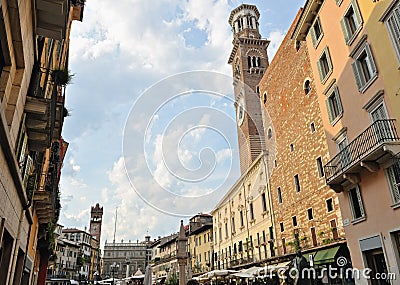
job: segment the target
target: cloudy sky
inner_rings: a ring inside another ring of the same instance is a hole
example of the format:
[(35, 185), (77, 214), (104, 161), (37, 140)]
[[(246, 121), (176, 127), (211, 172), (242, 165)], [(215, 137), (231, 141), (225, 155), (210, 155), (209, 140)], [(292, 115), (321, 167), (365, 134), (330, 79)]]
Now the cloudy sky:
[[(74, 22), (72, 30), (69, 67), (74, 74), (73, 84), (68, 86), (66, 104), (70, 114), (65, 121), (63, 136), (70, 144), (64, 163), (61, 182), (62, 200), (62, 210), (59, 222), (66, 227), (84, 228), (89, 226), (90, 207), (98, 203), (104, 207), (102, 241), (112, 241), (116, 207), (118, 211), (117, 240), (142, 240), (147, 233), (153, 238), (178, 231), (180, 219), (188, 220), (188, 216), (210, 211), (239, 176), (235, 116), (232, 99), (231, 69), (227, 62), (232, 46), (232, 36), (228, 22), (230, 11), (242, 3), (242, 1), (210, 0), (86, 0), (83, 22)], [(262, 0), (245, 2), (256, 5), (261, 12), (260, 29), (262, 36), (271, 40), (268, 52), (271, 59), (304, 0)]]

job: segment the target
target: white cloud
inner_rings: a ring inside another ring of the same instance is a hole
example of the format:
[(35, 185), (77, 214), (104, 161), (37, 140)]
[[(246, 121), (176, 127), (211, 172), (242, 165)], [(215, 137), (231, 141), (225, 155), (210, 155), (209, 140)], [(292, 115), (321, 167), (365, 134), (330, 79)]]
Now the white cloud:
[(268, 57), (270, 62), (271, 62), (280, 45), (286, 34), (286, 32), (281, 31), (277, 30), (272, 32), (268, 35), (268, 39), (270, 40), (270, 43), (267, 50), (268, 52)]

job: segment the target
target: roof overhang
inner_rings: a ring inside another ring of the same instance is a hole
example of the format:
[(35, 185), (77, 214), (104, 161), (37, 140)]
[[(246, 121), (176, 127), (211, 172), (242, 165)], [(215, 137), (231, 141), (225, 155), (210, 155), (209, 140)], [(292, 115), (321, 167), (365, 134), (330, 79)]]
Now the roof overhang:
[(313, 22), (318, 14), (319, 10), (321, 6), (324, 1), (322, 0), (307, 0), (307, 1), (300, 17), (299, 21), (298, 21), (293, 33), (292, 36), (296, 41), (304, 41)]

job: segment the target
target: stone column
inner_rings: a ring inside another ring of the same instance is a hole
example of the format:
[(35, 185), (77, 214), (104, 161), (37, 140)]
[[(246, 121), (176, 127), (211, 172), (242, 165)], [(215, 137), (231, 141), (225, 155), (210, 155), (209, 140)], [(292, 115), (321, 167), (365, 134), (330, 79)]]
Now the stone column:
[(187, 241), (188, 239), (186, 236), (185, 230), (183, 224), (183, 220), (181, 220), (181, 222), (179, 234), (177, 241), (178, 245), (177, 255), (179, 270), (179, 285), (186, 285), (186, 267), (188, 256), (186, 249), (187, 245)]

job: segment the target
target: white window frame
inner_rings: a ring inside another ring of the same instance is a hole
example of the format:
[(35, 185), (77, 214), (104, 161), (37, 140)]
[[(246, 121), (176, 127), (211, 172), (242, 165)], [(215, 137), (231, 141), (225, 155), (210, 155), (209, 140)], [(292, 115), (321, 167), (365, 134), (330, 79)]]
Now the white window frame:
[[(323, 31), (320, 19), (321, 18), (317, 17), (316, 18), (310, 30), (311, 38), (314, 48), (316, 48), (320, 42), (324, 34)], [(315, 26), (317, 25), (319, 27), (320, 33), (319, 37), (317, 38), (316, 32), (315, 30)]]
[(400, 3), (398, 3), (393, 9), (390, 13), (385, 20), (385, 24), (392, 44), (394, 50), (399, 64), (400, 66)]
[[(352, 223), (356, 223), (362, 221), (366, 219), (366, 216), (364, 207), (361, 194), (360, 189), (358, 185), (356, 185), (351, 187), (350, 187), (347, 192), (349, 201), (349, 204), (352, 216)], [(355, 189), (357, 197), (357, 202), (360, 208), (361, 213), (361, 217), (355, 217), (355, 212), (354, 207), (353, 205), (355, 201), (353, 201), (351, 194), (350, 196), (350, 191), (353, 189)]]
[[(338, 88), (335, 84), (331, 90), (331, 91), (327, 93), (327, 97), (325, 101), (329, 120), (331, 125), (333, 126), (340, 120), (343, 115), (343, 109), (339, 92)], [(332, 100), (336, 100), (337, 112), (339, 113), (335, 114), (333, 112), (335, 108), (333, 106)]]
[[(328, 47), (325, 47), (322, 52), (317, 62), (317, 66), (320, 78), (321, 83), (324, 84), (327, 80), (332, 72), (333, 68), (332, 62), (329, 51)], [(325, 70), (324, 66), (322, 63), (322, 57), (325, 55), (327, 63), (328, 70)]]
[[(378, 77), (378, 73), (376, 65), (371, 50), (369, 43), (365, 42), (360, 48), (352, 57), (354, 58), (354, 62), (352, 63), (352, 67), (355, 79), (359, 92), (364, 93), (368, 88)], [(366, 55), (366, 67), (368, 70), (370, 78), (367, 80), (361, 59), (365, 57)]]
[(400, 161), (398, 158), (397, 161), (389, 167), (385, 169), (385, 173), (392, 201), (392, 208), (396, 208), (400, 207), (400, 183), (397, 183), (396, 179), (396, 175), (394, 172), (394, 167), (398, 166), (400, 170)]
[[(361, 30), (363, 25), (363, 21), (357, 2), (354, 0), (352, 0), (349, 6), (346, 10), (343, 17), (340, 22), (345, 41), (347, 45), (351, 45)], [(349, 19), (352, 18), (354, 21), (354, 23), (356, 26), (354, 31), (352, 31), (350, 27), (350, 23)], [(349, 13), (352, 8), (353, 12), (353, 16), (354, 17), (349, 17)]]

